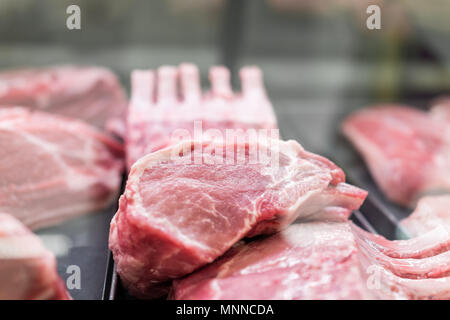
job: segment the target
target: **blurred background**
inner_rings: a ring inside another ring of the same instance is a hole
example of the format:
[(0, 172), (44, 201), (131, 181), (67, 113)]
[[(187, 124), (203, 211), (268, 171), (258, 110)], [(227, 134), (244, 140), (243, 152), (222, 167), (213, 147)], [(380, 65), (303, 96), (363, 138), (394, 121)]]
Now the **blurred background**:
[[(119, 74), (124, 85), (128, 88), (130, 70), (137, 68), (154, 68), (163, 64), (176, 64), (188, 60), (199, 65), (204, 85), (207, 86), (207, 70), (213, 64), (225, 64), (233, 70), (235, 87), (239, 87), (236, 71), (244, 64), (257, 64), (263, 69), (267, 88), (282, 126), (282, 134), (287, 138), (300, 138), (305, 146), (317, 152), (330, 153), (337, 124), (336, 116), (371, 102), (399, 101), (425, 107), (430, 98), (450, 90), (450, 2), (446, 0), (372, 0), (154, 0), (0, 0), (0, 68), (9, 68), (67, 63), (104, 65), (111, 68)], [(66, 25), (66, 9), (72, 3), (81, 7), (81, 30), (67, 30)], [(367, 6), (375, 3), (381, 7), (381, 30), (368, 30), (366, 26)], [(322, 130), (310, 131), (311, 126)]]
[[(450, 1), (444, 0), (164, 0), (0, 0), (0, 69), (66, 64), (99, 65), (109, 67), (118, 74), (124, 86), (129, 90), (129, 74), (135, 68), (155, 68), (163, 64), (196, 63), (201, 71), (203, 86), (207, 88), (208, 67), (215, 64), (224, 64), (232, 70), (234, 87), (239, 90), (238, 69), (244, 65), (259, 65), (264, 72), (266, 88), (275, 109), (283, 137), (296, 139), (308, 149), (334, 159), (339, 159), (340, 145), (339, 125), (342, 118), (351, 111), (373, 103), (400, 102), (426, 108), (434, 97), (450, 93)], [(77, 220), (78, 227), (64, 226), (56, 232), (53, 228), (39, 233), (44, 240), (63, 233), (71, 244), (73, 253), (58, 258), (61, 275), (76, 254), (77, 264), (89, 266), (87, 278), (91, 289), (81, 293), (71, 292), (75, 298), (100, 298), (106, 262), (108, 225), (101, 221), (110, 219), (111, 210), (89, 219), (98, 219), (98, 224)], [(76, 3), (81, 9), (81, 30), (70, 30), (66, 27), (67, 7)], [(381, 9), (381, 30), (370, 30), (366, 27), (367, 7), (376, 3)], [(56, 242), (48, 241), (50, 247)]]

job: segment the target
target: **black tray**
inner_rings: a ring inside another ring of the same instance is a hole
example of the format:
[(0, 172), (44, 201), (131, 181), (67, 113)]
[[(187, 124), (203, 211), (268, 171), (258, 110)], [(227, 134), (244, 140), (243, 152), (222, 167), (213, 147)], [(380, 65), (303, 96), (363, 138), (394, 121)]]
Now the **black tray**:
[(102, 292), (104, 287), (105, 267), (107, 263), (108, 253), (108, 245), (109, 223), (116, 210), (116, 203), (102, 211), (70, 220), (60, 225), (43, 229), (36, 232), (48, 248), (55, 253), (58, 265), (58, 272), (61, 277), (66, 283), (75, 283), (70, 279), (73, 274), (79, 270), (80, 282), (80, 288), (74, 287), (69, 287), (68, 290), (72, 297), (77, 300), (95, 300), (102, 299)]

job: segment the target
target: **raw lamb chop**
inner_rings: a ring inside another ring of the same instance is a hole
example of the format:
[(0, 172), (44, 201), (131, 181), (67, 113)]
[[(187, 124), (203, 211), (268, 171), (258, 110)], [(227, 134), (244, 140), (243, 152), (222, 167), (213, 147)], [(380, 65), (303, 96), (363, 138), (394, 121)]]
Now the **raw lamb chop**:
[(0, 214), (0, 300), (15, 300), (70, 299), (63, 282), (56, 272), (56, 261), (54, 255), (48, 250), (44, 246), (38, 237), (32, 233), (16, 219), (9, 215), (5, 214)]
[(39, 69), (23, 69), (0, 72), (0, 106), (25, 106), (31, 109), (43, 111), (81, 119), (99, 128), (108, 130), (123, 136), (125, 129), (126, 98), (123, 90), (116, 76), (108, 69), (97, 67), (58, 66)]
[[(367, 195), (365, 191), (344, 183), (345, 177), (343, 171), (327, 159), (305, 151), (297, 142), (265, 139), (254, 142), (208, 142), (184, 141), (179, 144), (147, 155), (134, 164), (129, 175), (125, 192), (120, 198), (119, 209), (112, 221), (109, 241), (121, 280), (132, 295), (143, 298), (151, 298), (163, 295), (167, 292), (168, 281), (186, 275), (217, 258), (242, 238), (272, 233), (284, 228), (296, 219), (340, 221), (346, 220), (353, 210), (358, 209)], [(269, 161), (260, 156), (270, 154)]]
[(119, 190), (123, 165), (122, 157), (123, 153), (122, 146), (113, 139), (94, 128), (80, 121), (28, 110), (23, 108), (0, 108), (0, 212), (6, 212), (13, 215), (29, 227), (33, 229), (53, 224), (78, 215), (102, 209), (111, 204)]
[[(170, 297), (174, 299), (450, 299), (450, 281), (449, 274), (450, 258), (449, 251), (441, 251), (450, 241), (448, 234), (445, 240), (435, 237), (434, 250), (428, 245), (429, 236), (423, 240), (389, 241), (381, 237), (366, 232), (350, 223), (308, 222), (310, 223), (295, 224), (275, 235), (248, 243), (242, 243), (232, 248), (222, 257), (207, 266), (180, 280), (174, 281)], [(409, 252), (410, 258), (399, 258)], [(396, 258), (388, 256), (384, 253), (392, 253)]]
[(434, 192), (450, 192), (450, 128), (446, 122), (435, 119), (427, 113), (415, 109), (402, 106), (381, 106), (358, 111), (349, 117), (343, 124), (343, 132), (354, 145), (362, 155), (368, 166), (373, 177), (386, 196), (397, 203), (407, 206), (413, 206), (421, 195)]
[(440, 226), (446, 228), (450, 233), (450, 195), (444, 195), (442, 196), (430, 196), (422, 198), (418, 203), (416, 210), (407, 218), (402, 221), (401, 225), (408, 234), (413, 237), (426, 233)]
[(180, 141), (180, 139), (189, 138), (200, 140), (211, 134), (217, 138), (219, 134), (225, 136), (225, 129), (256, 129), (277, 129), (276, 119), (271, 104), (266, 95), (262, 79), (262, 72), (257, 67), (246, 67), (241, 70), (242, 94), (233, 93), (230, 84), (230, 73), (225, 67), (214, 67), (210, 69), (211, 91), (206, 94), (202, 94), (198, 68), (191, 64), (182, 64), (177, 68), (169, 66), (160, 67), (156, 74), (151, 70), (137, 70), (132, 73), (132, 91), (127, 122), (127, 132), (126, 151), (128, 169), (140, 157)]

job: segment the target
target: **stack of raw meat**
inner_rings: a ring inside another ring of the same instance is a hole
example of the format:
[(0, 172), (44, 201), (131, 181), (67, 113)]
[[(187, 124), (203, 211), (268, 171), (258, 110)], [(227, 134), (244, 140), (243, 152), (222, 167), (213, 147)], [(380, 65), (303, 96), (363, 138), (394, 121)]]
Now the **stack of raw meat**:
[[(152, 71), (138, 71), (133, 73), (132, 97), (128, 119), (126, 146), (128, 165), (132, 165), (124, 194), (120, 198), (119, 209), (111, 224), (110, 245), (122, 282), (135, 297), (154, 298), (167, 294), (172, 280), (189, 274), (219, 257), (242, 239), (264, 234), (271, 234), (284, 229), (295, 220), (312, 221), (316, 220), (345, 221), (353, 210), (359, 209), (367, 192), (346, 184), (343, 171), (327, 159), (305, 151), (296, 141), (279, 141), (275, 117), (263, 86), (261, 71), (253, 66), (241, 70), (242, 93), (235, 93), (231, 90), (229, 71), (222, 67), (213, 67), (210, 71), (211, 90), (205, 94), (201, 92), (198, 71), (195, 66), (183, 64), (178, 68), (162, 66), (155, 75)], [(205, 131), (199, 138), (196, 134), (195, 122), (199, 122)]]
[[(119, 208), (111, 223), (109, 243), (122, 282), (132, 295), (141, 298), (158, 298), (168, 295), (173, 299), (450, 299), (450, 277), (449, 195), (422, 198), (414, 213), (402, 223), (414, 239), (391, 241), (362, 230), (347, 220), (362, 204), (368, 192), (346, 183), (344, 171), (327, 159), (305, 150), (298, 142), (280, 140), (274, 111), (263, 86), (262, 72), (256, 66), (241, 69), (241, 93), (231, 90), (229, 70), (221, 66), (210, 69), (211, 90), (202, 92), (198, 68), (188, 63), (177, 67), (163, 66), (156, 71), (142, 70), (132, 72), (132, 91), (128, 112), (123, 91), (114, 74), (102, 68), (65, 66), (45, 69), (11, 71), (0, 74), (0, 245), (0, 299), (70, 299), (56, 271), (55, 258), (29, 230), (58, 223), (73, 217), (107, 207), (115, 201), (120, 185), (125, 158), (129, 174), (125, 190), (119, 201)], [(412, 206), (423, 193), (450, 191), (450, 155), (449, 102), (442, 98), (430, 113), (394, 106), (360, 111), (347, 120), (343, 129), (364, 156), (376, 180), (387, 195), (399, 203)], [(117, 139), (121, 137), (125, 140), (125, 149)]]
[(179, 299), (450, 299), (450, 240), (447, 233), (436, 230), (420, 238), (400, 241), (389, 241), (381, 237), (366, 232), (350, 223), (308, 222), (310, 223), (295, 224), (273, 236), (248, 243), (241, 243), (230, 250), (222, 257), (206, 267), (174, 283), (170, 298)]
[[(126, 147), (129, 175), (125, 191), (119, 202), (119, 209), (111, 224), (110, 245), (121, 281), (132, 295), (141, 298), (158, 298), (170, 292), (169, 298), (181, 299), (450, 299), (449, 266), (450, 237), (444, 228), (436, 228), (413, 240), (390, 241), (362, 230), (346, 221), (350, 214), (359, 208), (367, 195), (365, 191), (345, 183), (345, 176), (341, 169), (325, 158), (305, 151), (298, 143), (265, 137), (258, 139), (248, 134), (249, 129), (273, 129), (277, 126), (262, 84), (261, 72), (253, 67), (241, 70), (242, 94), (232, 93), (228, 72), (222, 68), (213, 68), (210, 73), (212, 89), (204, 95), (200, 89), (198, 72), (194, 66), (183, 65), (178, 68), (162, 66), (156, 74), (152, 71), (133, 72), (132, 97), (128, 119)], [(195, 136), (195, 121), (199, 121), (211, 134)], [(224, 132), (228, 129), (240, 129), (242, 133), (229, 140)]]
[(93, 67), (73, 67), (65, 66), (42, 69), (29, 69), (0, 73), (0, 147), (0, 211), (14, 215), (29, 227), (34, 228), (48, 226), (80, 214), (97, 211), (110, 205), (115, 200), (120, 187), (123, 164), (123, 148), (121, 144), (101, 129), (114, 129), (119, 132), (124, 127), (125, 103), (124, 93), (115, 76), (109, 70)]
[[(416, 210), (399, 224), (411, 238), (410, 242), (421, 243), (428, 247), (439, 246), (432, 254), (420, 255), (412, 260), (403, 262), (404, 274), (409, 277), (422, 280), (428, 278), (439, 278), (439, 281), (432, 281), (435, 290), (443, 290), (430, 293), (430, 297), (448, 299), (450, 289), (446, 286), (448, 281), (450, 262), (447, 258), (450, 238), (450, 101), (448, 97), (437, 100), (433, 105), (430, 112), (421, 111), (417, 109), (402, 105), (377, 106), (359, 111), (347, 118), (343, 125), (343, 132), (362, 155), (368, 166), (373, 177), (388, 199), (405, 206), (412, 207), (417, 204)], [(411, 281), (415, 286), (420, 282)], [(418, 287), (417, 291), (425, 288)], [(392, 266), (392, 261), (387, 264)], [(416, 297), (417, 293), (410, 297)]]
[(111, 205), (116, 199), (121, 183), (124, 156), (123, 147), (112, 135), (124, 136), (126, 105), (124, 92), (114, 74), (104, 68), (63, 66), (41, 69), (25, 69), (0, 73), (0, 177), (0, 211), (6, 215), (0, 215), (0, 288), (0, 299), (56, 299), (67, 298), (63, 284), (57, 275), (55, 267), (56, 261), (52, 254), (43, 247), (38, 238), (31, 234), (16, 218), (30, 228), (35, 229), (55, 224), (82, 214), (98, 211)]
[[(305, 151), (297, 142), (271, 140), (254, 143), (202, 142), (186, 141), (146, 156), (134, 164), (129, 175), (125, 192), (120, 198), (119, 209), (111, 224), (110, 245), (122, 281), (133, 295), (143, 298), (153, 298), (166, 294), (171, 280), (188, 274), (222, 255), (242, 238), (274, 233), (285, 228), (295, 220), (310, 221), (318, 220), (333, 221), (345, 221), (352, 212), (360, 207), (366, 196), (366, 192), (345, 183), (342, 170), (326, 159)], [(274, 166), (271, 162), (251, 161), (252, 154), (255, 150), (262, 153), (279, 152), (279, 166)], [(230, 152), (241, 152), (242, 163), (234, 153), (230, 157)]]

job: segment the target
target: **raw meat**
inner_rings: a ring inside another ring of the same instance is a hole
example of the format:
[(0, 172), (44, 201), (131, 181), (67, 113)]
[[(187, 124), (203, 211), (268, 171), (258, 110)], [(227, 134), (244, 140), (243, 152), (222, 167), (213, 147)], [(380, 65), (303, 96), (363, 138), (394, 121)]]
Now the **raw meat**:
[(294, 224), (282, 232), (261, 240), (256, 240), (247, 244), (242, 243), (232, 248), (221, 258), (191, 275), (174, 282), (170, 297), (174, 299), (202, 300), (217, 299), (285, 300), (302, 299), (371, 299), (372, 295), (365, 285), (359, 269), (358, 257), (353, 235), (347, 223), (337, 223), (315, 222), (311, 223)]
[[(445, 229), (439, 228), (417, 238), (406, 240), (389, 241), (379, 236), (373, 235), (353, 226), (356, 241), (358, 249), (358, 255), (362, 271), (368, 287), (378, 299), (412, 299), (417, 300), (442, 299), (446, 300), (450, 299), (450, 235)], [(400, 248), (398, 252), (393, 251), (394, 248)]]
[(56, 261), (54, 255), (48, 250), (43, 245), (39, 238), (33, 234), (17, 220), (11, 216), (6, 214), (0, 214), (0, 300), (7, 300), (55, 299), (70, 299), (63, 282), (56, 272)]
[(108, 130), (123, 136), (125, 130), (126, 98), (123, 90), (116, 76), (107, 69), (99, 67), (58, 66), (38, 69), (23, 69), (0, 72), (0, 106), (25, 106), (33, 109), (81, 119), (99, 128)]
[[(353, 225), (353, 231), (356, 236), (358, 246), (363, 254), (372, 261), (376, 261), (394, 274), (400, 277), (413, 279), (430, 278), (438, 278), (450, 275), (450, 233), (445, 232), (445, 238), (441, 237), (443, 231), (439, 228), (416, 239), (390, 241), (380, 236), (371, 234)], [(433, 237), (435, 241), (430, 241)]]
[[(450, 299), (450, 281), (449, 274), (450, 258), (449, 251), (431, 250), (428, 245), (428, 238), (423, 241), (389, 241), (381, 237), (366, 232), (350, 223), (309, 222), (301, 224), (295, 224), (275, 235), (248, 243), (241, 243), (231, 249), (222, 257), (205, 267), (182, 279), (174, 281), (170, 296), (174, 299), (367, 299)], [(450, 238), (447, 233), (445, 241), (435, 237), (435, 249), (445, 247), (449, 242)], [(399, 258), (408, 251), (414, 258)], [(385, 252), (392, 254), (398, 258), (387, 256)]]
[(117, 195), (120, 186), (123, 167), (123, 150), (121, 145), (111, 138), (98, 130), (82, 122), (22, 108), (0, 108), (0, 211), (12, 214), (30, 228), (36, 228), (50, 225), (81, 214), (99, 210), (111, 204)]
[(220, 135), (225, 136), (226, 129), (243, 130), (252, 129), (256, 130), (263, 129), (269, 130), (277, 128), (276, 119), (271, 104), (266, 95), (262, 79), (262, 72), (257, 67), (246, 67), (241, 70), (242, 94), (233, 93), (230, 84), (230, 73), (225, 67), (213, 67), (210, 71), (211, 91), (203, 95), (200, 86), (199, 72), (196, 66), (189, 64), (182, 64), (178, 68), (167, 66), (160, 67), (156, 75), (152, 70), (137, 70), (132, 73), (132, 92), (127, 121), (127, 132), (126, 151), (128, 169), (140, 157), (185, 139), (191, 138), (196, 140), (200, 140), (213, 134), (216, 138)]
[(362, 155), (368, 166), (373, 177), (386, 196), (397, 203), (412, 207), (421, 195), (434, 192), (450, 192), (450, 128), (446, 122), (435, 119), (426, 113), (415, 109), (402, 106), (380, 106), (359, 111), (350, 116), (343, 124), (343, 132), (354, 145)]
[(400, 259), (420, 259), (435, 256), (450, 250), (450, 236), (448, 231), (440, 226), (418, 237), (407, 240), (402, 240), (390, 241), (381, 236), (365, 232), (361, 229), (357, 228), (353, 229), (354, 233), (365, 241), (369, 243), (371, 247), (383, 253), (385, 256)]
[(440, 226), (443, 227), (450, 232), (450, 195), (444, 195), (440, 196), (430, 196), (422, 198), (418, 203), (416, 210), (407, 218), (402, 221), (401, 225), (408, 234), (409, 235), (414, 237), (428, 232)]
[[(120, 198), (119, 209), (111, 223), (110, 244), (121, 280), (133, 295), (143, 298), (152, 298), (166, 293), (168, 281), (185, 275), (217, 258), (242, 238), (277, 232), (298, 218), (304, 221), (319, 220), (339, 221), (346, 220), (353, 210), (358, 209), (367, 195), (365, 191), (344, 183), (345, 177), (343, 171), (327, 159), (306, 151), (295, 141), (264, 140), (234, 143), (185, 141), (177, 145), (146, 155), (132, 166), (125, 192)], [(262, 155), (271, 154), (267, 162)]]

